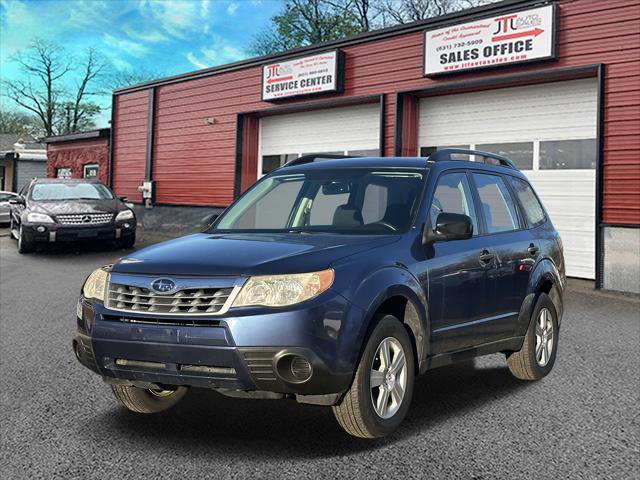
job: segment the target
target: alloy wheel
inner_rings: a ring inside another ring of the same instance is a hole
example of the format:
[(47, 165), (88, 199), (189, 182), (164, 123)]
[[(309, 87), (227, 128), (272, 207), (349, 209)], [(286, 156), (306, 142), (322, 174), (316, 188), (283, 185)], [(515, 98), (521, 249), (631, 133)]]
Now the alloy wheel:
[(382, 340), (375, 353), (370, 373), (370, 380), (371, 398), (376, 414), (383, 419), (387, 419), (393, 417), (399, 409), (404, 398), (407, 384), (407, 359), (402, 346), (396, 338), (388, 337)]
[(535, 354), (537, 363), (541, 367), (546, 366), (551, 357), (554, 345), (554, 332), (553, 319), (551, 313), (546, 307), (540, 310), (536, 324), (535, 332), (536, 340)]

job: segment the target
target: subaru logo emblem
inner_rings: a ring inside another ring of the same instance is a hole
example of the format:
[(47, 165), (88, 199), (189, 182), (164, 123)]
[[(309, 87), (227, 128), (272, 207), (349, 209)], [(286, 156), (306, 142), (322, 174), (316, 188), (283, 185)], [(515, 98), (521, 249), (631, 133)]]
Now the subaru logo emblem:
[(168, 294), (174, 291), (177, 287), (176, 282), (168, 278), (158, 278), (151, 283), (151, 289), (155, 292), (159, 294)]
[(88, 215), (84, 215), (81, 220), (82, 220), (83, 223), (90, 223), (91, 221), (91, 217)]

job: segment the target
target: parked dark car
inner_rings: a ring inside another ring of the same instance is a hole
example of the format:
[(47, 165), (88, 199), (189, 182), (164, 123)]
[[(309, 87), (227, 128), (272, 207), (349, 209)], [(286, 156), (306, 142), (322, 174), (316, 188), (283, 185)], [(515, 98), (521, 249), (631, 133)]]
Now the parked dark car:
[(10, 223), (10, 200), (17, 198), (17, 194), (5, 191), (0, 191), (0, 224), (3, 225)]
[[(539, 380), (551, 371), (556, 358), (565, 284), (562, 242), (527, 179), (505, 158), (479, 152), (443, 150), (428, 158), (360, 158), (324, 159), (304, 156), (265, 176), (229, 207), (208, 231), (148, 247), (92, 273), (86, 280), (77, 307), (77, 335), (72, 343), (78, 360), (109, 383), (116, 397), (127, 409), (145, 414), (162, 411), (179, 402), (190, 386), (212, 388), (227, 396), (247, 398), (294, 398), (301, 403), (332, 406), (337, 421), (351, 435), (368, 438), (384, 436), (397, 428), (409, 409), (416, 375), (432, 368), (496, 352), (505, 353), (510, 371), (521, 380)], [(486, 163), (450, 159), (462, 152)]]
[(136, 228), (136, 218), (133, 210), (124, 203), (126, 198), (117, 198), (109, 188), (98, 181), (90, 180), (34, 179), (21, 190), (18, 197), (10, 200), (11, 206), (11, 227), (12, 235), (18, 242), (19, 253), (28, 253), (33, 251), (38, 243), (47, 244), (80, 241), (114, 241), (123, 248), (132, 248), (135, 242)]

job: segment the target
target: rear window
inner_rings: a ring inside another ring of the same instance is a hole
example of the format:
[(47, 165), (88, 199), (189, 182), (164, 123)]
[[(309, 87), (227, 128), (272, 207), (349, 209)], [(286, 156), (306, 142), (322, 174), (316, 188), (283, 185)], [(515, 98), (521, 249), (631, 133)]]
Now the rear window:
[(534, 227), (544, 222), (546, 217), (545, 211), (539, 201), (530, 185), (526, 182), (513, 177), (508, 177), (509, 182), (513, 188), (520, 203), (530, 226)]

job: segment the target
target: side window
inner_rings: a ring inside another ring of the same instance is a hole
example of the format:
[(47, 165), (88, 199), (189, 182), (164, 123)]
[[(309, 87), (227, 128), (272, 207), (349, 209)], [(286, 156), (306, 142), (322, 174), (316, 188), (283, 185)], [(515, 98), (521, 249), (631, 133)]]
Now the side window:
[(530, 225), (534, 227), (544, 222), (546, 217), (545, 211), (528, 183), (514, 177), (508, 177), (508, 180), (513, 188), (524, 211), (526, 217)]
[(477, 225), (477, 221), (471, 191), (466, 174), (459, 172), (442, 175), (439, 179), (430, 208), (430, 213), (431, 225), (435, 226), (438, 215), (443, 212), (461, 214), (467, 215), (471, 218), (473, 226), (473, 235), (477, 235), (478, 230)]
[(477, 187), (480, 200), (480, 209), (483, 213), (487, 229), (487, 233), (495, 233), (519, 229), (519, 224), (516, 208), (514, 202), (502, 177), (494, 175), (486, 174), (474, 173), (473, 177)]

